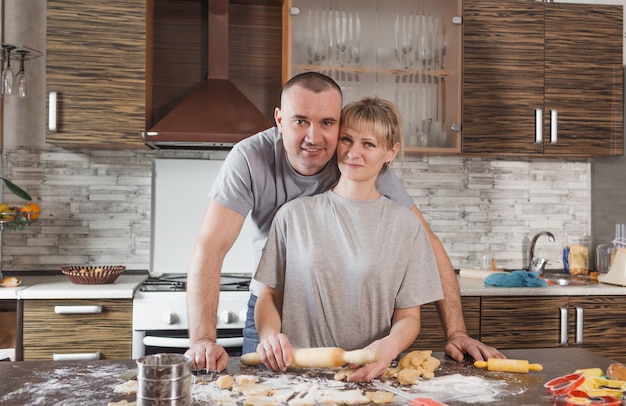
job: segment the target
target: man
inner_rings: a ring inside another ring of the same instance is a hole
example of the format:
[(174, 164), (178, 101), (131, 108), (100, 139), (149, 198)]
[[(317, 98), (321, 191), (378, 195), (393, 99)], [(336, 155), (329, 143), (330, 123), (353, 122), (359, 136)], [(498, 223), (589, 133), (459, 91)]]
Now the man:
[[(214, 370), (224, 370), (230, 358), (223, 348), (216, 343), (216, 320), (220, 274), (222, 261), (236, 239), (249, 212), (258, 230), (254, 243), (257, 249), (257, 263), (265, 243), (274, 214), (284, 203), (300, 196), (313, 195), (330, 189), (340, 177), (335, 155), (338, 139), (342, 100), (341, 89), (330, 77), (309, 71), (296, 76), (286, 83), (282, 93), (281, 106), (275, 110), (276, 127), (250, 137), (237, 144), (229, 154), (210, 194), (210, 200), (189, 267), (187, 286), (190, 349), (185, 353), (192, 358), (193, 367)], [(445, 298), (436, 304), (446, 333), (446, 353), (459, 362), (466, 352), (476, 360), (505, 357), (497, 349), (485, 345), (467, 335), (462, 313), (458, 283), (451, 263), (440, 241), (431, 231), (422, 215), (391, 170), (386, 170), (379, 175), (376, 185), (381, 193), (412, 210), (423, 224), (427, 232), (436, 258)], [(259, 287), (254, 279), (251, 284), (251, 297), (244, 335), (244, 352), (255, 351), (258, 343), (258, 336), (254, 327), (254, 306)]]

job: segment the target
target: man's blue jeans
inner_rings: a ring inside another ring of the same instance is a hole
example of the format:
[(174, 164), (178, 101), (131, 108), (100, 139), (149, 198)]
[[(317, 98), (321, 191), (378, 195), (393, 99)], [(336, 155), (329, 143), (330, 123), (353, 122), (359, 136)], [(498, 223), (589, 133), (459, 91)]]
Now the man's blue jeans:
[(244, 354), (251, 352), (256, 352), (258, 344), (261, 343), (256, 328), (254, 320), (254, 310), (257, 299), (256, 295), (251, 293), (248, 303), (248, 307), (246, 319), (245, 326), (243, 330), (243, 334), (244, 340), (242, 352)]

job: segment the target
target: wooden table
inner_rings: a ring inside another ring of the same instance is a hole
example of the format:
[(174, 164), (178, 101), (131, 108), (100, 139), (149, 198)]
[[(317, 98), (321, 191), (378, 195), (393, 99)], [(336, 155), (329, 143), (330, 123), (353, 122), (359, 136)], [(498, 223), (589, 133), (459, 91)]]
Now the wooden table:
[[(108, 361), (76, 361), (72, 362), (42, 361), (0, 362), (0, 404), (5, 405), (93, 405), (105, 405), (109, 402), (124, 400), (133, 401), (136, 396), (114, 393), (115, 386), (123, 382), (119, 377), (120, 373), (136, 367), (134, 360)], [(511, 359), (527, 359), (532, 363), (541, 363), (544, 367), (543, 371), (524, 374), (493, 372), (475, 368), (470, 362), (457, 363), (447, 358), (441, 353), (433, 354), (443, 361), (436, 376), (458, 375), (479, 377), (490, 381), (505, 388), (498, 399), (484, 404), (493, 405), (565, 405), (565, 401), (549, 396), (543, 384), (549, 380), (572, 372), (576, 369), (598, 367), (605, 370), (613, 361), (580, 348), (559, 348), (555, 349), (510, 350), (502, 351)], [(240, 373), (261, 375), (266, 377), (274, 374), (265, 369), (241, 366), (235, 357), (226, 371), (232, 375)], [(454, 400), (445, 402), (451, 406), (458, 405), (468, 406), (467, 402)], [(194, 399), (193, 405), (208, 404)], [(400, 404), (407, 402), (397, 398)], [(301, 374), (302, 370), (290, 372)]]

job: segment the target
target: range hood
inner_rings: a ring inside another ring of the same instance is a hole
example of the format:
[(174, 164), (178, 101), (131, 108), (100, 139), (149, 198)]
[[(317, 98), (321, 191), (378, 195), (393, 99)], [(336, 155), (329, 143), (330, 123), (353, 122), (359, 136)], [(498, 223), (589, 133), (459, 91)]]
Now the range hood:
[(208, 15), (208, 79), (194, 90), (179, 104), (150, 129), (141, 133), (144, 142), (152, 148), (216, 148), (231, 147), (237, 142), (274, 125), (229, 79), (228, 46), (229, 0), (209, 0)]

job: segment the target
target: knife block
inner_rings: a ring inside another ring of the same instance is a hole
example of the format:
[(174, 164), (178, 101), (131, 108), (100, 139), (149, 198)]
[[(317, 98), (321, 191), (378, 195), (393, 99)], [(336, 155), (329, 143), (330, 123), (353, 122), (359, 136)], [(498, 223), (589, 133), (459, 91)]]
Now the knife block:
[(626, 248), (619, 248), (616, 254), (614, 260), (609, 270), (606, 274), (598, 276), (598, 281), (604, 283), (617, 285), (626, 286)]

